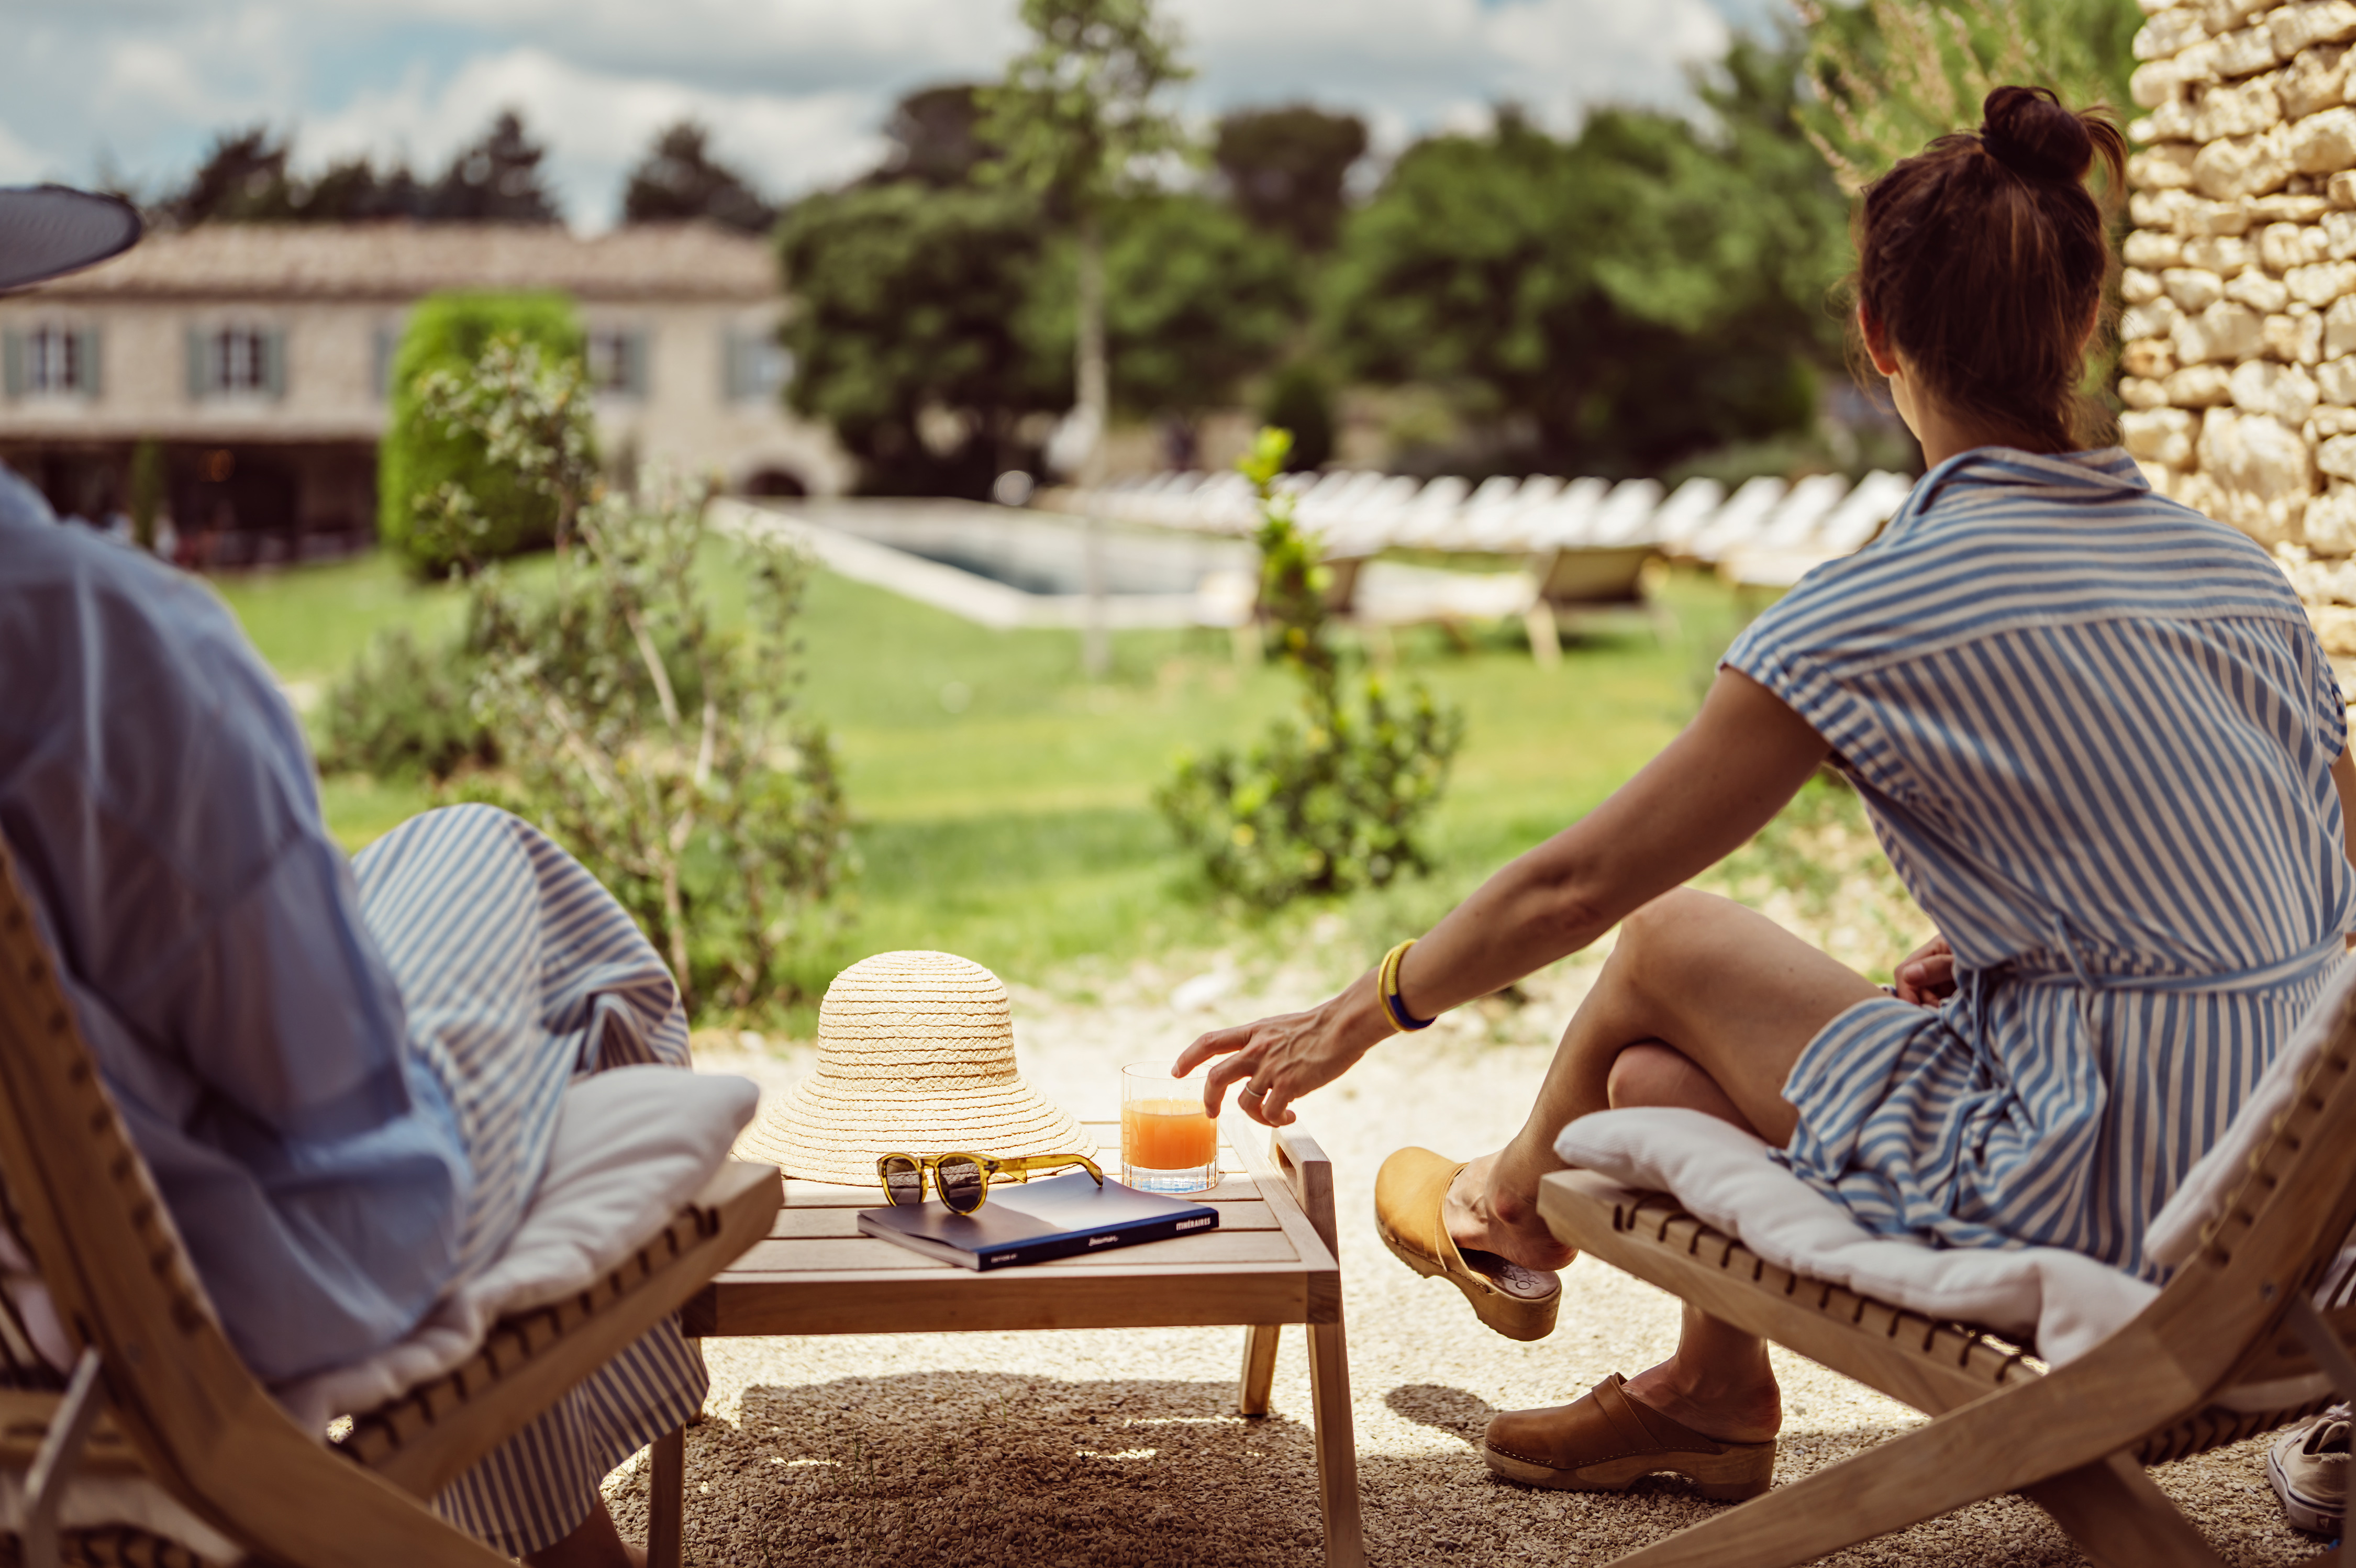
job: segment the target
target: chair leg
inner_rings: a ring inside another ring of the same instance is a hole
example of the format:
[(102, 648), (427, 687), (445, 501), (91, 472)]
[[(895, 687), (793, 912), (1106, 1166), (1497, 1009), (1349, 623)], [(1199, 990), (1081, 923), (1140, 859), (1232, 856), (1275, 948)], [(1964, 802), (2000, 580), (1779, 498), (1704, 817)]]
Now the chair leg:
[(2119, 1454), (2023, 1489), (2025, 1494), (2050, 1513), (2097, 1568), (2221, 1568), (2221, 1561), (2199, 1530), (2181, 1515), (2130, 1455)]
[(1280, 1332), (1280, 1325), (1258, 1325), (1247, 1327), (1237, 1404), (1241, 1414), (1252, 1417), (1265, 1416), (1269, 1412), (1271, 1389)]
[[(1341, 1321), (1308, 1326), (1314, 1425), (1327, 1568), (1363, 1568), (1365, 1563), (1344, 1334)], [(1272, 1344), (1276, 1332), (1266, 1330)]]
[(684, 1427), (659, 1438), (653, 1444), (648, 1512), (648, 1568), (681, 1568), (683, 1552), (684, 1463)]
[(1561, 657), (1559, 636), (1552, 606), (1540, 599), (1525, 612), (1525, 628), (1534, 661), (1540, 668), (1549, 668), (1558, 663)]

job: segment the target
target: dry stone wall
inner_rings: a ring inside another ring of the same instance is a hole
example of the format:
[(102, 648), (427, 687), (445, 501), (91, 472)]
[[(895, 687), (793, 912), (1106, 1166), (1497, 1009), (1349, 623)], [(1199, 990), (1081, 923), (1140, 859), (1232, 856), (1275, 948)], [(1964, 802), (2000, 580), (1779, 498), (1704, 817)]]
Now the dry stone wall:
[(2227, 0), (2176, 5), (2142, 0), (2148, 19), (2135, 39), (2134, 102), (2147, 113), (2130, 124), (2131, 231), (2124, 244), (2122, 436), (2156, 489), (2244, 531), (2272, 549), (2298, 589), (2344, 682), (2356, 671), (2356, 0), (2309, 0), (2282, 6)]

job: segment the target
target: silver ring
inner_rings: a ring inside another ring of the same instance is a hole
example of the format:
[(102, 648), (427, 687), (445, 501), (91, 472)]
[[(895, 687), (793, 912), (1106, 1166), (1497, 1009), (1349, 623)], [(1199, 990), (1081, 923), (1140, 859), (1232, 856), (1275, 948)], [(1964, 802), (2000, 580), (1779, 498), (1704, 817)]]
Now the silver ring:
[(1257, 1099), (1264, 1099), (1266, 1094), (1267, 1090), (1258, 1086), (1248, 1083), (1239, 1092), (1239, 1098), (1244, 1095), (1248, 1095)]

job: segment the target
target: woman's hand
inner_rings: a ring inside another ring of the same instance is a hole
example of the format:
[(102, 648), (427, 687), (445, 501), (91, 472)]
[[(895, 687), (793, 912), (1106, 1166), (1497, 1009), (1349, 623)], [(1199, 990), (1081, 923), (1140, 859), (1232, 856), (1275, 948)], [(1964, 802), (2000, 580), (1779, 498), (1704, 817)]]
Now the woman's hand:
[(1204, 1100), (1210, 1115), (1217, 1116), (1228, 1086), (1242, 1084), (1236, 1102), (1253, 1120), (1275, 1128), (1295, 1120), (1290, 1102), (1338, 1078), (1375, 1044), (1393, 1032), (1382, 1016), (1371, 971), (1333, 998), (1310, 1010), (1205, 1033), (1177, 1058), (1173, 1071), (1181, 1077), (1213, 1058), (1222, 1058), (1207, 1075)]
[(1954, 959), (1945, 937), (1936, 935), (1901, 962), (1896, 968), (1894, 992), (1900, 1000), (1924, 1006), (1934, 1006), (1955, 993)]

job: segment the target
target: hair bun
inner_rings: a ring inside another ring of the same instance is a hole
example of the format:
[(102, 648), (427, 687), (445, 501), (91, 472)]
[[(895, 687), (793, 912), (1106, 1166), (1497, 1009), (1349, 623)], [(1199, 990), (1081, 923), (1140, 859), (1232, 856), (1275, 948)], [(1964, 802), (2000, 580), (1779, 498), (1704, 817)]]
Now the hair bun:
[(2048, 89), (2009, 85), (1994, 89), (1984, 101), (1984, 120), (1978, 134), (1985, 149), (1996, 159), (2024, 177), (2073, 182), (2083, 180), (2094, 156), (2094, 139), (2081, 117), (2062, 105), (2054, 93)]

